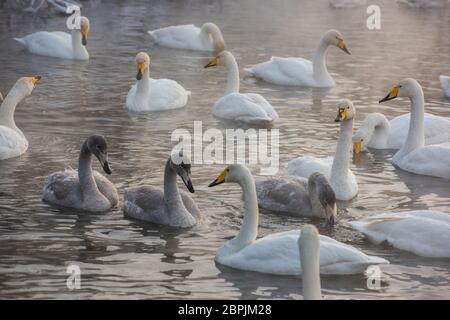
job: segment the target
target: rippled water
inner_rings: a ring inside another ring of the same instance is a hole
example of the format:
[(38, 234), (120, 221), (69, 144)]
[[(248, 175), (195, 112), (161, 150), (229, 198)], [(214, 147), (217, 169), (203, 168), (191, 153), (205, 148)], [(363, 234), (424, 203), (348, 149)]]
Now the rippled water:
[[(164, 164), (171, 148), (170, 135), (175, 128), (192, 129), (194, 120), (202, 120), (204, 128), (224, 127), (210, 112), (213, 103), (224, 91), (225, 69), (203, 70), (208, 55), (204, 53), (162, 48), (152, 44), (145, 31), (163, 26), (214, 21), (221, 27), (228, 47), (236, 56), (240, 69), (268, 59), (272, 55), (310, 57), (323, 32), (335, 27), (343, 33), (352, 55), (348, 56), (336, 49), (329, 50), (328, 65), (338, 85), (331, 90), (290, 88), (275, 86), (249, 79), (242, 79), (240, 91), (261, 93), (274, 105), (281, 118), (274, 126), (280, 130), (280, 162), (283, 167), (289, 159), (306, 154), (324, 156), (333, 155), (339, 128), (333, 121), (339, 98), (350, 98), (358, 108), (357, 123), (361, 122), (367, 113), (377, 111), (393, 117), (409, 111), (408, 101), (402, 99), (382, 105), (377, 103), (397, 81), (405, 77), (416, 77), (424, 87), (427, 112), (449, 117), (450, 100), (443, 99), (438, 80), (439, 74), (450, 74), (448, 63), (450, 48), (450, 9), (411, 10), (400, 8), (388, 1), (376, 1), (382, 9), (382, 30), (374, 31), (367, 30), (365, 7), (346, 10), (331, 9), (326, 1), (197, 1), (96, 1), (86, 5), (84, 13), (92, 21), (88, 47), (91, 56), (89, 63), (67, 61), (33, 55), (24, 51), (11, 38), (40, 30), (65, 30), (65, 18), (43, 11), (35, 16), (0, 7), (0, 91), (5, 94), (20, 75), (39, 74), (43, 77), (34, 92), (16, 110), (16, 122), (31, 142), (28, 152), (21, 157), (0, 162), (0, 298), (7, 298), (298, 298), (302, 297), (300, 278), (271, 276), (233, 270), (215, 264), (213, 258), (218, 247), (237, 232), (243, 218), (239, 187), (231, 185), (210, 189), (206, 186), (221, 171), (221, 166), (193, 166), (193, 181), (196, 188), (195, 198), (206, 219), (202, 224), (191, 229), (180, 231), (125, 219), (120, 207), (106, 214), (89, 214), (53, 208), (40, 200), (44, 177), (50, 173), (77, 164), (79, 148), (84, 139), (92, 133), (103, 133), (108, 139), (113, 173), (110, 177), (122, 194), (125, 187), (144, 184), (162, 185)], [(367, 289), (365, 276), (339, 277), (322, 277), (323, 291), (328, 299), (365, 298), (373, 299), (450, 298), (450, 261), (446, 259), (426, 259), (385, 246), (372, 246), (361, 235), (345, 226), (346, 221), (390, 210), (435, 209), (450, 212), (450, 190), (448, 180), (413, 175), (396, 169), (389, 163), (393, 153), (378, 151), (363, 155), (352, 167), (359, 183), (360, 193), (353, 202), (340, 204), (340, 222), (331, 235), (341, 241), (352, 244), (369, 254), (376, 254), (391, 261), (391, 265), (383, 266), (383, 288), (377, 292)], [(193, 93), (187, 107), (179, 110), (136, 117), (128, 114), (124, 108), (127, 91), (135, 80), (134, 55), (141, 50), (149, 51), (152, 58), (152, 76), (175, 79)], [(260, 221), (260, 235), (297, 228), (308, 221), (262, 213)], [(66, 265), (77, 263), (82, 270), (82, 289), (71, 291), (66, 288)], [(330, 234), (323, 225), (319, 224), (321, 233)]]

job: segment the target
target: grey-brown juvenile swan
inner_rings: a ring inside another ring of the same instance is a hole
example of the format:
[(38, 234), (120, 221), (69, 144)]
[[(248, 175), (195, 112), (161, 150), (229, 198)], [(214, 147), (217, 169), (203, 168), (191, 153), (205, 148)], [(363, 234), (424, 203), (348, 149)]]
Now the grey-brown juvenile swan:
[(98, 172), (92, 170), (92, 155), (94, 155), (100, 162), (104, 171), (108, 174), (112, 173), (108, 163), (107, 144), (106, 140), (103, 136), (93, 135), (86, 139), (81, 148), (79, 159), (79, 165), (78, 170), (68, 169), (53, 173), (46, 178), (43, 189), (43, 200), (60, 206), (69, 207), (94, 212), (104, 212), (116, 206), (119, 199), (117, 190), (113, 184), (105, 177)]

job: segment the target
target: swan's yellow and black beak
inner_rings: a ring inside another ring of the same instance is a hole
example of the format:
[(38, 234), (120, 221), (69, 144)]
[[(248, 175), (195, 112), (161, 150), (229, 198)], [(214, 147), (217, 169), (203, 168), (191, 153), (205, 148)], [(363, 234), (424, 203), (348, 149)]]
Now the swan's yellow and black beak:
[(348, 49), (345, 44), (343, 39), (338, 39), (338, 45), (337, 43), (338, 48), (339, 48), (348, 54), (351, 55), (350, 51)]
[(136, 77), (137, 80), (141, 80), (144, 72), (145, 66), (145, 64), (143, 63), (138, 63), (137, 66), (138, 71)]
[(88, 30), (86, 29), (81, 29), (82, 41), (82, 45), (85, 46), (87, 45), (87, 40)]
[(347, 116), (347, 112), (346, 110), (348, 109), (344, 108), (339, 108), (337, 118), (336, 116), (335, 122), (341, 122), (345, 120), (346, 120)]
[(212, 187), (223, 183), (225, 182), (226, 174), (227, 176), (228, 169), (224, 169), (221, 173), (213, 182), (208, 185), (208, 187)]
[(204, 66), (204, 68), (207, 68), (212, 67), (217, 65), (217, 56), (216, 56), (212, 58), (207, 65)]
[(36, 75), (34, 76), (29, 77), (30, 81), (34, 84), (32, 85), (36, 85), (37, 81), (38, 83), (41, 78), (41, 76)]
[(398, 92), (400, 87), (398, 86), (396, 86), (390, 91), (388, 95), (379, 101), (379, 103), (380, 103), (394, 99), (398, 96)]
[(354, 142), (353, 145), (353, 150), (354, 154), (358, 154), (361, 153), (362, 147), (362, 142), (360, 141), (358, 142)]

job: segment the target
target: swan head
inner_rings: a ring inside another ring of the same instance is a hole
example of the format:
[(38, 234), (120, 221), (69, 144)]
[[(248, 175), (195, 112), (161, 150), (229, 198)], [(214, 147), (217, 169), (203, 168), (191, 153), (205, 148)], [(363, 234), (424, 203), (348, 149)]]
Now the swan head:
[(423, 92), (422, 89), (421, 85), (414, 79), (410, 78), (406, 78), (401, 81), (395, 86), (394, 86), (388, 94), (382, 99), (378, 102), (381, 103), (387, 101), (392, 100), (398, 97), (406, 97), (411, 98), (417, 95), (418, 92)]
[(342, 35), (339, 31), (333, 29), (328, 31), (327, 31), (323, 38), (327, 44), (336, 46), (337, 47), (342, 50), (346, 53), (350, 55), (351, 54), (349, 50), (347, 48), (345, 44), (344, 39)]
[(82, 45), (86, 46), (87, 44), (87, 38), (90, 28), (89, 18), (83, 16), (81, 17), (80, 18), (80, 30), (82, 37)]
[(218, 26), (212, 22), (208, 22), (203, 24), (201, 28), (202, 32), (204, 32), (209, 36), (212, 38), (214, 49), (216, 53), (219, 53), (225, 50), (225, 42), (223, 38), (223, 36)]
[(335, 122), (341, 122), (353, 119), (356, 115), (356, 111), (354, 107), (352, 102), (348, 99), (344, 99), (339, 103), (338, 108), (338, 114), (335, 120)]
[(183, 154), (182, 150), (178, 152), (173, 152), (170, 157), (169, 162), (170, 168), (180, 177), (187, 188), (191, 194), (195, 192), (191, 179), (191, 163), (190, 159), (187, 155)]
[(252, 176), (248, 168), (243, 165), (239, 164), (232, 164), (223, 170), (220, 174), (213, 182), (208, 185), (208, 187), (212, 187), (221, 184), (225, 182), (234, 182), (239, 183), (242, 179), (242, 177), (248, 176)]
[(36, 76), (23, 77), (18, 80), (17, 81), (14, 87), (16, 87), (23, 95), (24, 96), (28, 96), (31, 94), (37, 83), (41, 78), (40, 76), (34, 75)]
[(145, 69), (150, 67), (150, 58), (148, 54), (144, 52), (139, 52), (136, 56), (135, 60), (137, 68), (137, 73), (136, 78), (137, 80), (141, 80)]
[(105, 173), (109, 174), (113, 173), (109, 165), (108, 160), (107, 143), (105, 137), (104, 137), (100, 135), (91, 135), (86, 141), (86, 143), (87, 147), (92, 154), (98, 159)]
[[(324, 175), (318, 172), (314, 172), (308, 179), (308, 189), (311, 199), (314, 195), (314, 197), (319, 200), (320, 205), (325, 215), (325, 218), (329, 226), (333, 226), (335, 224), (337, 217), (336, 198), (335, 193), (328, 180)], [(315, 205), (313, 202), (313, 206)]]
[(215, 66), (227, 66), (235, 61), (235, 59), (231, 52), (225, 50), (221, 52), (212, 58), (209, 62), (204, 68), (207, 68)]

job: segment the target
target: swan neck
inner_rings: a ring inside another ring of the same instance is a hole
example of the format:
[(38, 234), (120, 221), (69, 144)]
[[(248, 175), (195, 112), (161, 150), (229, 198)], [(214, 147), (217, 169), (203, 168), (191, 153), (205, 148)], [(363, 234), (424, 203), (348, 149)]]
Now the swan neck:
[(335, 154), (331, 170), (331, 176), (330, 181), (347, 181), (348, 177), (348, 171), (350, 158), (350, 154), (352, 146), (352, 141), (353, 119), (349, 119), (341, 122), (340, 132)]
[(243, 190), (244, 212), (244, 216), (242, 225), (238, 234), (234, 239), (236, 246), (240, 249), (254, 242), (257, 236), (259, 215), (255, 184), (251, 176), (246, 175), (238, 182)]
[(0, 107), (0, 125), (2, 125), (13, 129), (17, 129), (14, 119), (14, 115), (17, 104), (26, 96), (25, 92), (16, 87), (13, 87), (8, 94), (4, 100)]
[(416, 149), (420, 148), (424, 146), (424, 96), (422, 90), (416, 90), (415, 94), (410, 97), (411, 103), (411, 109), (410, 124), (407, 138), (403, 146), (400, 151), (405, 155)]
[(137, 83), (137, 93), (138, 95), (142, 94), (147, 95), (149, 91), (150, 79), (150, 74), (149, 67), (146, 67), (144, 70), (141, 80), (138, 80)]
[(232, 93), (239, 93), (240, 85), (239, 71), (238, 66), (236, 61), (233, 56), (233, 58), (228, 61), (226, 65), (227, 73), (227, 85), (225, 93), (225, 95)]
[(325, 39), (322, 39), (314, 53), (313, 58), (313, 67), (314, 79), (318, 82), (326, 81), (327, 80), (331, 80), (331, 77), (327, 69), (326, 62), (326, 54), (329, 46), (326, 42)]
[(179, 191), (177, 184), (177, 174), (172, 168), (170, 164), (170, 158), (166, 163), (165, 167), (164, 180), (164, 200), (169, 209), (177, 209), (180, 207), (184, 208)]
[(302, 277), (303, 295), (305, 300), (321, 300), (322, 298), (321, 294), (320, 271), (320, 263), (319, 244), (315, 241), (311, 241), (311, 243), (307, 243), (301, 242), (300, 247), (300, 258), (302, 270)]
[(74, 56), (74, 58), (81, 59), (85, 59), (89, 57), (88, 53), (86, 49), (82, 44), (82, 36), (80, 30), (76, 29), (71, 30), (72, 40), (72, 48)]
[(93, 195), (91, 194), (99, 192), (93, 176), (92, 167), (92, 154), (87, 145), (87, 140), (83, 144), (80, 152), (79, 161), (78, 173), (81, 191), (84, 195)]

